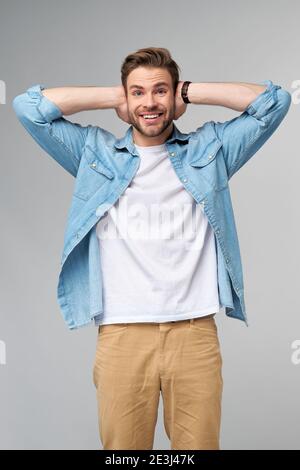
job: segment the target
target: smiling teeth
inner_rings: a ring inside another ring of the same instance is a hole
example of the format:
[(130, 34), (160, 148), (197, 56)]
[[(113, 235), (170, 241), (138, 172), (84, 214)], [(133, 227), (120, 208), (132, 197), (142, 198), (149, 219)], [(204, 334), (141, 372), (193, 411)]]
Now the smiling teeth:
[(147, 119), (148, 118), (155, 118), (159, 116), (159, 114), (155, 115), (144, 115), (143, 117)]

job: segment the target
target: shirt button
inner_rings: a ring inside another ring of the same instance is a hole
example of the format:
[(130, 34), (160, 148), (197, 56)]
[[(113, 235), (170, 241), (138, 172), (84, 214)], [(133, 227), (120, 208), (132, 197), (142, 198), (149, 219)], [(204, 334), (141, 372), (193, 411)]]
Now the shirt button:
[(172, 157), (176, 156), (175, 155), (175, 152), (171, 152), (170, 155)]
[(217, 228), (216, 233), (219, 233), (221, 231), (218, 229)]
[(213, 155), (211, 155), (208, 157), (209, 159), (213, 158)]
[(229, 261), (228, 257), (226, 260), (226, 263), (230, 262)]
[(183, 182), (187, 182), (188, 181), (185, 177), (183, 180)]
[(92, 163), (90, 166), (93, 168), (97, 167), (96, 166), (96, 163)]

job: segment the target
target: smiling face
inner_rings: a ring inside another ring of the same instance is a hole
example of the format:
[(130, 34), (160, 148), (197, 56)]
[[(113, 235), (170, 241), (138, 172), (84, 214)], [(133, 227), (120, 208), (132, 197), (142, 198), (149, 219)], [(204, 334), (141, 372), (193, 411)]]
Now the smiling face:
[[(127, 96), (128, 112), (131, 123), (133, 127), (133, 140), (135, 144), (142, 146), (151, 146), (163, 144), (172, 133), (173, 127), (173, 121), (175, 113), (175, 100), (171, 76), (167, 69), (152, 67), (144, 67), (140, 66), (133, 70), (127, 77)], [(143, 116), (144, 114), (155, 115), (160, 114), (156, 119), (148, 119)]]

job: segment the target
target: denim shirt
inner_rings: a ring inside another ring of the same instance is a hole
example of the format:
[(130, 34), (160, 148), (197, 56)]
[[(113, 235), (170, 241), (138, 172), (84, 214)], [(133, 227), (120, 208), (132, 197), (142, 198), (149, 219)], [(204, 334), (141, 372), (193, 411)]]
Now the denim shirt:
[[(96, 224), (119, 199), (134, 178), (140, 163), (140, 156), (133, 142), (131, 125), (120, 139), (110, 132), (98, 126), (91, 125), (83, 126), (65, 119), (60, 108), (41, 93), (45, 86), (38, 83), (13, 99), (13, 108), (20, 122), (41, 147), (68, 172), (76, 178), (66, 225), (59, 277), (57, 287), (57, 297), (63, 318), (69, 329), (76, 329), (97, 321), (103, 312), (102, 282), (99, 243), (96, 233)], [(220, 305), (225, 308), (226, 315), (243, 321), (249, 326), (245, 310), (244, 289), (241, 257), (228, 181), (260, 148), (274, 132), (287, 113), (291, 102), (291, 94), (269, 80), (262, 82), (267, 88), (249, 104), (245, 111), (236, 117), (224, 122), (209, 121), (190, 133), (181, 133), (173, 121), (173, 132), (165, 142), (171, 163), (179, 179), (190, 194), (203, 209), (214, 232), (217, 260), (218, 284)], [(127, 269), (124, 265), (115, 269)]]

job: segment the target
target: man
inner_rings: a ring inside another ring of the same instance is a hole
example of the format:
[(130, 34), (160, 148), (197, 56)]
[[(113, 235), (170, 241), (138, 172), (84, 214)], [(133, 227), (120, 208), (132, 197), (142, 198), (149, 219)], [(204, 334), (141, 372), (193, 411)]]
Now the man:
[[(178, 67), (166, 48), (145, 48), (128, 55), (122, 64), (121, 73), (122, 85), (114, 87), (65, 87), (48, 89), (38, 84), (14, 98), (13, 105), (19, 119), (38, 144), (76, 179), (66, 231), (58, 287), (58, 299), (64, 319), (70, 329), (82, 327), (93, 321), (99, 327), (93, 377), (97, 391), (100, 437), (104, 449), (152, 449), (160, 392), (163, 399), (165, 428), (173, 449), (219, 449), (222, 387), (222, 358), (214, 315), (223, 307), (227, 316), (242, 320), (248, 325), (245, 310), (242, 268), (228, 181), (259, 149), (274, 132), (287, 113), (291, 100), (290, 93), (268, 80), (262, 84), (240, 83), (195, 83), (179, 81)], [(181, 133), (174, 123), (186, 110), (188, 103), (225, 106), (243, 113), (225, 122), (208, 121), (190, 133)], [(130, 125), (124, 137), (119, 139), (99, 126), (85, 126), (66, 120), (63, 116), (86, 110), (113, 108), (121, 119)]]

